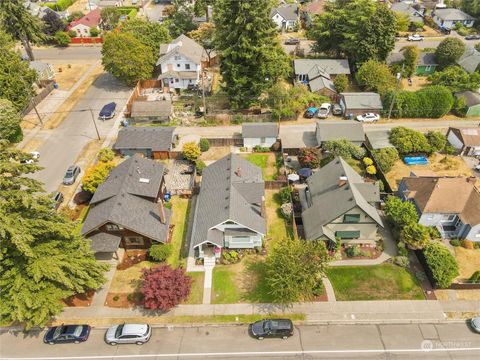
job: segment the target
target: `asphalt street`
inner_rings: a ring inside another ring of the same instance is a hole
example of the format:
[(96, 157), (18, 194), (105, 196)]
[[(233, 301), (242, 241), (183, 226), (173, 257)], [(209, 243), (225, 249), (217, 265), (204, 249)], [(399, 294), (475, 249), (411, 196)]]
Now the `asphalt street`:
[[(429, 38), (428, 37), (421, 41), (415, 42), (410, 42), (405, 39), (398, 40), (395, 44), (395, 51), (397, 52), (401, 49), (406, 46), (414, 45), (420, 48), (436, 48), (442, 40), (446, 38), (446, 36), (439, 36), (441, 37)], [(455, 37), (459, 38), (468, 46), (474, 47), (478, 43), (480, 43), (480, 40), (466, 40), (462, 37), (453, 35), (450, 35), (450, 37)]]
[(104, 341), (105, 329), (93, 329), (87, 342), (79, 344), (47, 345), (42, 342), (44, 333), (32, 333), (28, 335), (4, 333), (0, 335), (1, 359), (46, 359), (50, 360), (71, 359), (216, 359), (248, 358), (277, 359), (478, 359), (480, 355), (480, 334), (473, 333), (464, 322), (442, 324), (354, 325), (306, 325), (296, 326), (294, 336), (286, 340), (276, 339), (257, 340), (248, 336), (248, 326), (216, 326), (155, 328), (149, 343), (142, 345), (127, 345), (109, 346)]
[(103, 72), (90, 88), (85, 93), (60, 125), (52, 130), (41, 130), (37, 136), (44, 137), (44, 142), (37, 150), (41, 154), (39, 164), (45, 168), (31, 176), (45, 183), (45, 188), (47, 192), (55, 191), (61, 183), (68, 166), (73, 165), (87, 143), (98, 138), (95, 129), (90, 112), (92, 110), (101, 138), (104, 139), (114, 124), (114, 119), (104, 121), (98, 120), (98, 114), (103, 105), (113, 101), (117, 103), (117, 113), (120, 113), (130, 94), (131, 89), (123, 85), (111, 75)]

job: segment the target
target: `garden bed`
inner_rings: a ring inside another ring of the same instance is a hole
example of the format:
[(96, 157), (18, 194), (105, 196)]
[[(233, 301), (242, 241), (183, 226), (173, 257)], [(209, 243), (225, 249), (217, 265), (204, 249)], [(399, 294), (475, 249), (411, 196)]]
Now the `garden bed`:
[(125, 254), (121, 263), (117, 265), (117, 270), (125, 270), (137, 264), (142, 262), (147, 261), (148, 257), (147, 251), (145, 250), (126, 250)]
[(140, 292), (132, 293), (110, 293), (110, 291), (107, 295), (106, 306), (110, 307), (119, 308), (130, 308), (138, 306), (143, 306), (143, 296)]
[(66, 307), (87, 307), (91, 305), (95, 292), (94, 290), (90, 290), (85, 293), (75, 295), (68, 298), (63, 301)]
[(371, 259), (375, 259), (379, 257), (382, 253), (382, 252), (375, 248), (363, 246), (358, 246), (357, 244), (357, 248), (359, 252), (359, 255), (351, 257), (350, 258), (347, 254), (347, 248), (342, 248), (341, 251), (341, 259), (344, 260), (352, 260)]

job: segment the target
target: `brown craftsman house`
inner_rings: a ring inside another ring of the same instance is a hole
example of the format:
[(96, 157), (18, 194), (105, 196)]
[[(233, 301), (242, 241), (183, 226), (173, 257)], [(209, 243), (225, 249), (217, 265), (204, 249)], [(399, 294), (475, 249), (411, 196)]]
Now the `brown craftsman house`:
[(172, 229), (170, 225), (171, 211), (163, 206), (163, 199), (166, 191), (164, 179), (164, 167), (161, 163), (143, 158), (139, 155), (135, 155), (111, 170), (105, 182), (98, 187), (91, 201), (89, 211), (82, 228), (82, 234), (91, 241), (91, 248), (98, 257), (111, 257), (119, 247), (126, 249), (147, 249), (154, 243), (166, 243), (170, 241)]

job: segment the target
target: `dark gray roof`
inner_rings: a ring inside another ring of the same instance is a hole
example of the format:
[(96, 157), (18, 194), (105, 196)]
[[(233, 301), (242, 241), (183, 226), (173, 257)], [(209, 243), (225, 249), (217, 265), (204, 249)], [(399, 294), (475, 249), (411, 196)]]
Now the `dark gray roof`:
[(318, 144), (321, 144), (323, 142), (332, 140), (345, 139), (354, 142), (365, 142), (365, 134), (362, 123), (350, 121), (336, 122), (328, 122), (320, 120), (316, 124), (316, 135)]
[(336, 89), (333, 82), (331, 81), (329, 77), (326, 77), (320, 76), (310, 81), (309, 81), (308, 85), (310, 89), (310, 91), (315, 92), (316, 92), (323, 89), (328, 89), (336, 93)]
[(435, 16), (439, 17), (441, 19), (447, 21), (457, 21), (472, 20), (476, 20), (475, 18), (464, 12), (458, 9), (451, 8), (448, 8), (444, 9), (436, 9), (435, 12)]
[(464, 53), (461, 58), (457, 61), (457, 64), (463, 68), (463, 69), (469, 73), (471, 73), (475, 72), (478, 67), (480, 63), (480, 52), (479, 52), (475, 49), (473, 47), (467, 46)]
[(459, 92), (455, 93), (455, 96), (464, 98), (467, 106), (470, 107), (480, 104), (480, 94), (476, 92), (470, 91), (462, 91), (464, 92)]
[(371, 92), (352, 92), (348, 93), (343, 93), (339, 94), (344, 98), (347, 109), (366, 110), (366, 111), (371, 110), (382, 109), (382, 104), (381, 99), (379, 94)]
[(277, 138), (278, 134), (278, 124), (271, 122), (267, 122), (263, 123), (242, 123), (242, 138), (258, 138), (262, 137)]
[(133, 102), (132, 106), (131, 115), (132, 118), (141, 117), (160, 117), (164, 118), (172, 115), (173, 109), (172, 103), (170, 100), (144, 101), (137, 101), (139, 100)]
[(101, 232), (90, 236), (88, 238), (91, 242), (91, 250), (95, 253), (107, 253), (114, 252), (118, 249), (121, 240), (121, 236), (113, 234)]
[(130, 126), (119, 130), (118, 137), (113, 147), (114, 150), (137, 149), (150, 149), (153, 151), (171, 151), (173, 140), (173, 134), (176, 127), (140, 127)]
[(86, 235), (103, 225), (110, 222), (116, 224), (159, 242), (164, 242), (167, 237), (171, 214), (170, 210), (165, 208), (166, 224), (160, 222), (159, 204), (155, 202), (160, 190), (164, 172), (164, 167), (161, 163), (135, 155), (111, 170), (105, 182), (98, 187), (90, 203), (90, 209), (82, 228), (82, 234)]
[(207, 55), (203, 47), (194, 40), (182, 34), (171, 42), (170, 44), (160, 44), (160, 57), (157, 62), (157, 65), (162, 64), (161, 63), (172, 55), (177, 53), (182, 55), (196, 64), (200, 64), (202, 60), (207, 60)]
[(411, 4), (404, 2), (394, 2), (396, 3), (392, 4), (390, 9), (393, 11), (407, 15), (408, 15), (411, 22), (423, 22), (423, 19), (422, 12), (416, 10)]
[[(343, 159), (338, 157), (307, 179), (307, 183), (309, 191), (307, 198), (308, 208), (303, 209), (302, 214), (303, 225), (306, 239), (311, 240), (315, 240), (325, 235), (332, 240), (335, 240), (334, 235), (324, 227), (356, 206), (360, 207), (365, 213), (381, 226), (383, 226), (380, 216), (375, 207), (368, 202), (379, 202), (380, 196), (378, 186), (374, 184), (365, 184), (361, 176), (354, 171)], [(339, 178), (343, 176), (347, 178), (347, 184), (339, 186)]]
[[(417, 62), (417, 66), (420, 65), (438, 65), (436, 61), (436, 58), (434, 53), (429, 53), (421, 52), (418, 57)], [(388, 57), (386, 61), (388, 65), (401, 62), (404, 60), (404, 56), (403, 52), (394, 52), (396, 53), (391, 53)]]
[[(230, 154), (208, 166), (203, 170), (200, 192), (197, 202), (194, 219), (191, 246), (195, 247), (207, 241), (214, 242), (220, 247), (224, 244), (218, 244), (219, 234), (214, 230), (217, 225), (229, 220), (262, 235), (266, 234), (266, 220), (261, 215), (261, 204), (264, 193), (264, 182), (262, 178), (262, 173), (260, 168), (252, 164), (238, 155)], [(223, 241), (223, 234), (221, 240)]]
[(293, 21), (297, 20), (298, 14), (298, 5), (296, 4), (283, 4), (276, 8), (272, 8), (272, 9), (270, 13), (270, 17), (273, 17), (277, 12), (287, 21)]
[(390, 130), (374, 130), (372, 131), (368, 131), (366, 132), (366, 136), (370, 145), (372, 149), (376, 150), (385, 148), (394, 147), (390, 142), (389, 138), (390, 134)]
[(347, 59), (294, 59), (294, 71), (296, 75), (302, 74), (306, 74), (315, 66), (317, 66), (325, 71), (328, 75), (346, 74), (350, 74), (349, 64)]

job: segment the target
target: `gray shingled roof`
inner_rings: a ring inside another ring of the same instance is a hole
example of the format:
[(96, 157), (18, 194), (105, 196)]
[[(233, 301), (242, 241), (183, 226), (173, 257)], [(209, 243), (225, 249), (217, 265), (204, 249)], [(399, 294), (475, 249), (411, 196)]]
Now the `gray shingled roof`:
[(261, 215), (261, 202), (264, 195), (264, 182), (262, 178), (262, 173), (260, 168), (252, 164), (238, 155), (230, 154), (206, 167), (203, 172), (200, 193), (197, 199), (191, 242), (191, 247), (195, 247), (207, 241), (207, 240), (219, 246), (223, 246), (223, 234), (218, 234), (214, 227), (228, 220), (236, 222), (244, 227), (263, 235), (266, 233), (266, 220)]
[(165, 208), (166, 224), (160, 222), (159, 204), (155, 203), (156, 198), (159, 193), (164, 171), (164, 167), (161, 163), (135, 155), (111, 170), (105, 182), (98, 187), (90, 203), (90, 208), (82, 228), (82, 234), (87, 235), (104, 224), (111, 222), (124, 227), (159, 242), (164, 242), (167, 237), (171, 214), (170, 210)]
[(306, 74), (316, 65), (330, 75), (346, 74), (350, 74), (349, 64), (347, 59), (294, 59), (294, 71), (296, 75), (302, 74)]
[[(315, 240), (323, 236), (325, 236), (334, 241), (336, 237), (325, 226), (348, 211), (357, 206), (361, 208), (370, 217), (382, 227), (383, 223), (377, 210), (369, 202), (380, 201), (380, 195), (378, 186), (373, 184), (365, 184), (361, 176), (354, 171), (343, 159), (338, 157), (307, 179), (307, 183), (311, 197), (309, 201), (310, 206), (302, 211), (302, 218), (306, 240)], [(344, 186), (338, 186), (340, 176), (346, 176), (348, 180)]]
[(480, 52), (479, 52), (472, 47), (468, 46), (467, 46), (464, 53), (461, 58), (457, 61), (457, 64), (463, 68), (463, 69), (469, 73), (474, 73), (479, 66), (480, 62)]
[(242, 138), (260, 138), (262, 137), (277, 138), (278, 134), (278, 124), (271, 122), (266, 122), (262, 123), (242, 123)]
[(164, 60), (168, 58), (172, 55), (176, 53), (180, 54), (184, 56), (196, 64), (200, 64), (202, 60), (206, 60), (208, 58), (203, 47), (195, 41), (187, 36), (182, 34), (171, 42), (170, 44), (160, 44), (160, 57), (157, 62), (157, 65), (160, 65)]
[(366, 136), (371, 147), (375, 150), (392, 147), (394, 147), (390, 142), (389, 138), (390, 134), (390, 130), (372, 130), (374, 131), (370, 131), (366, 132)]
[(116, 141), (112, 148), (115, 150), (142, 149), (150, 149), (153, 151), (171, 151), (173, 140), (173, 134), (176, 127), (140, 127), (130, 126), (120, 130)]
[(340, 94), (343, 98), (345, 102), (347, 109), (366, 110), (379, 109), (383, 108), (380, 96), (379, 94), (371, 92), (353, 92), (349, 93), (342, 93)]
[(317, 141), (319, 145), (323, 142), (333, 140), (344, 139), (355, 142), (365, 142), (365, 134), (362, 123), (349, 121), (347, 122), (335, 122), (317, 121), (316, 126), (316, 131)]
[(455, 93), (455, 96), (464, 98), (467, 106), (470, 107), (475, 106), (480, 104), (480, 94), (476, 92), (470, 91), (461, 91), (463, 92), (459, 92)]
[(107, 253), (114, 252), (118, 249), (121, 240), (121, 236), (113, 234), (100, 232), (88, 237), (89, 240), (91, 240), (91, 250), (95, 253)]
[(411, 22), (423, 22), (423, 17), (421, 13), (422, 12), (417, 11), (411, 4), (404, 2), (395, 2), (395, 3), (391, 5), (390, 9), (393, 11), (407, 15), (408, 15)]
[(475, 18), (464, 12), (458, 9), (451, 8), (447, 8), (445, 9), (436, 9), (435, 12), (435, 16), (436, 16), (445, 21), (457, 21), (472, 20), (476, 20)]
[(172, 115), (173, 109), (172, 102), (169, 100), (144, 101), (137, 101), (139, 100), (133, 102), (132, 106), (131, 115), (132, 118), (149, 116), (147, 117), (167, 117)]
[(283, 4), (276, 8), (272, 8), (271, 12), (270, 13), (270, 17), (273, 17), (277, 12), (287, 21), (293, 21), (297, 20), (298, 16), (298, 5), (296, 4)]
[[(435, 54), (433, 53), (429, 53), (421, 52), (418, 57), (417, 62), (417, 66), (420, 65), (438, 65), (436, 59)], [(401, 62), (404, 60), (404, 56), (403, 52), (394, 52), (389, 55), (386, 61), (388, 65), (390, 65), (396, 63)]]

